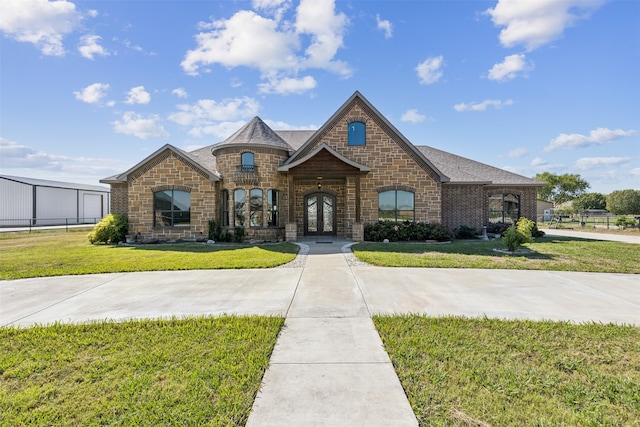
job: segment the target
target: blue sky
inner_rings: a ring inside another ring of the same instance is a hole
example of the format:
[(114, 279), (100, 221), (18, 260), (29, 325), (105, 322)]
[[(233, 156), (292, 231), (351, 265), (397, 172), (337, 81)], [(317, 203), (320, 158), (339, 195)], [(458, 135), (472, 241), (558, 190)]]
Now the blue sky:
[(640, 2), (632, 0), (356, 1), (307, 0), (199, 1), (85, 1), (3, 0), (0, 8), (0, 168), (3, 174), (94, 184), (103, 178), (126, 170), (166, 143), (188, 150), (219, 142), (257, 114), (274, 129), (316, 129), (357, 89), (415, 145), (428, 145), (531, 177), (539, 172), (579, 173), (598, 193), (640, 187)]

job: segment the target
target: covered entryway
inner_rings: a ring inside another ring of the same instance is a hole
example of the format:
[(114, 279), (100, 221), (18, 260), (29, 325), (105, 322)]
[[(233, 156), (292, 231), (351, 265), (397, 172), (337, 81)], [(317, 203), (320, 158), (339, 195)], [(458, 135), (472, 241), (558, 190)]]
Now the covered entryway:
[(286, 232), (287, 240), (295, 241), (298, 236), (331, 236), (352, 238), (354, 227), (362, 229), (360, 222), (360, 176), (370, 172), (369, 167), (350, 160), (322, 142), (318, 147), (292, 162), (279, 166), (278, 171), (287, 173), (288, 185), (288, 217)]
[(304, 212), (304, 234), (312, 236), (318, 235), (335, 236), (337, 231), (336, 220), (336, 198), (330, 194), (318, 192), (307, 195), (304, 200), (305, 211)]

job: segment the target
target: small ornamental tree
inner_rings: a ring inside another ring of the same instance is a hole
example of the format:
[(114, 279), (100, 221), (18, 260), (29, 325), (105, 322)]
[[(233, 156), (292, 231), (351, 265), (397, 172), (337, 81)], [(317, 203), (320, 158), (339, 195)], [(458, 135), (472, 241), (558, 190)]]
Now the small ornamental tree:
[(533, 239), (531, 234), (535, 226), (535, 223), (527, 218), (521, 217), (516, 224), (510, 227), (503, 234), (502, 241), (507, 248), (508, 251), (515, 252), (521, 245), (528, 243), (532, 243)]
[(99, 223), (95, 225), (92, 231), (88, 234), (88, 238), (91, 244), (99, 243), (110, 244), (115, 244), (121, 241), (124, 241), (128, 230), (128, 220), (126, 215), (122, 214), (109, 214), (102, 219)]

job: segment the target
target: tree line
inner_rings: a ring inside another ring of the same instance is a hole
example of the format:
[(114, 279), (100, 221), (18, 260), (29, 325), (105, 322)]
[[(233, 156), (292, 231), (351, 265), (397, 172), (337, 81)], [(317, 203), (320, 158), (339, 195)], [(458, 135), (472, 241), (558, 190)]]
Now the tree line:
[(547, 172), (535, 174), (533, 179), (546, 185), (538, 188), (538, 198), (552, 203), (556, 207), (572, 200), (573, 210), (577, 212), (584, 210), (599, 209), (605, 209), (614, 215), (640, 215), (640, 190), (629, 189), (614, 191), (607, 195), (595, 192), (586, 192), (591, 185), (578, 174), (566, 174), (560, 175)]

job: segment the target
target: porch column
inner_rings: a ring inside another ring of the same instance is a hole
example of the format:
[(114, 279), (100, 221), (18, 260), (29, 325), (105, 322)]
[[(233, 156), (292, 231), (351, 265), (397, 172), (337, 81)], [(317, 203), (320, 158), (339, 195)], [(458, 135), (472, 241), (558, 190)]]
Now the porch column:
[(288, 178), (288, 189), (289, 193), (288, 202), (288, 222), (291, 223), (295, 222), (294, 213), (295, 215), (295, 194), (294, 179), (293, 175), (289, 171)]
[(361, 220), (361, 211), (360, 188), (360, 175), (358, 172), (355, 176), (355, 222), (360, 224)]

